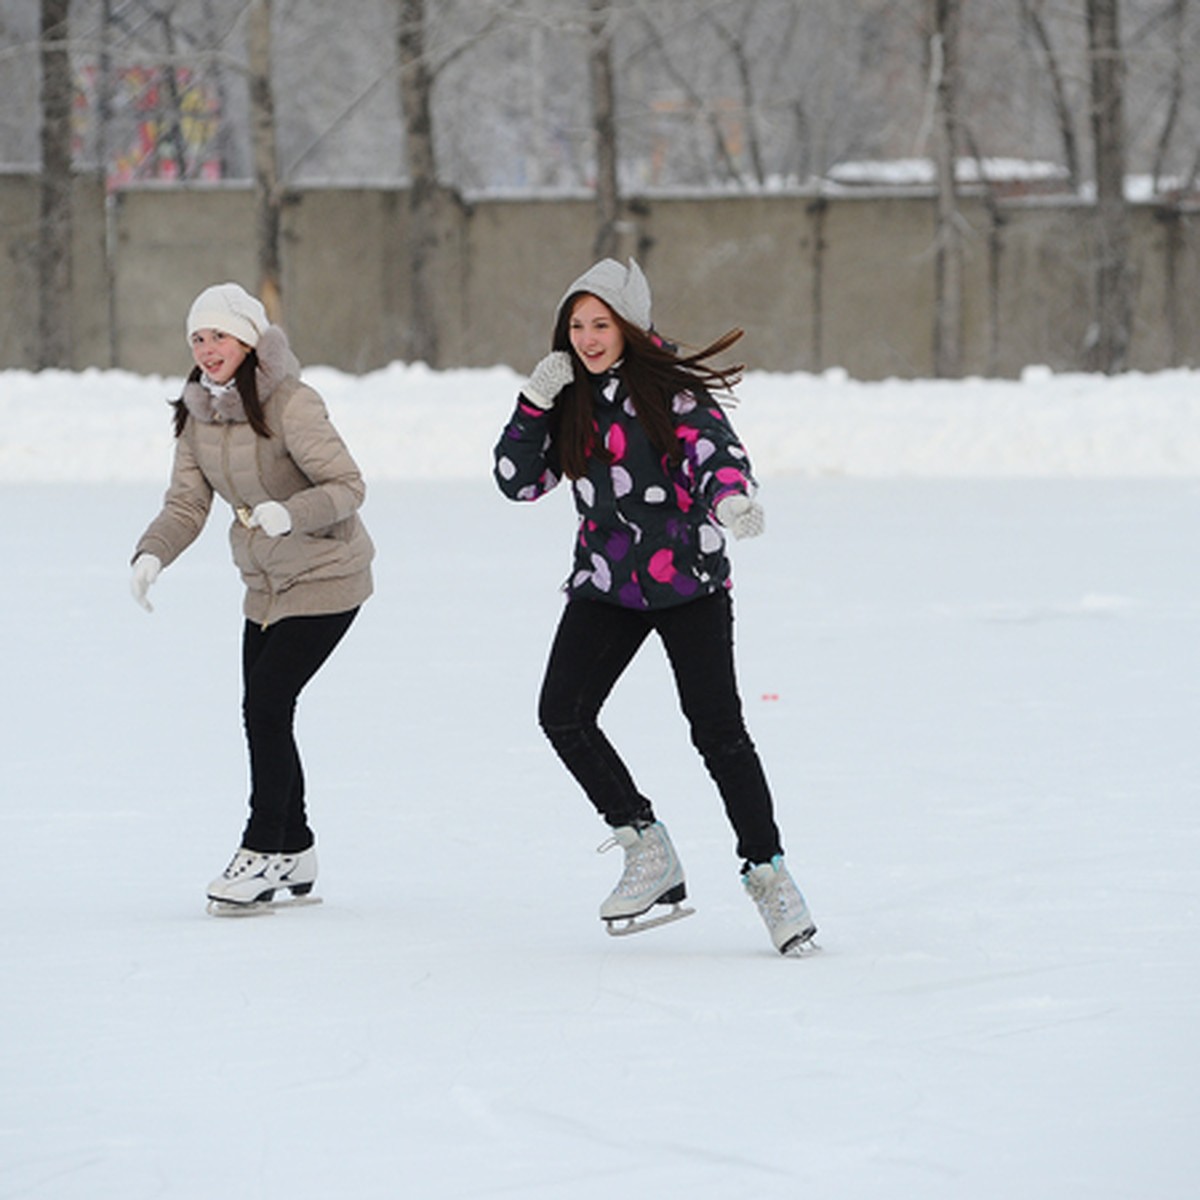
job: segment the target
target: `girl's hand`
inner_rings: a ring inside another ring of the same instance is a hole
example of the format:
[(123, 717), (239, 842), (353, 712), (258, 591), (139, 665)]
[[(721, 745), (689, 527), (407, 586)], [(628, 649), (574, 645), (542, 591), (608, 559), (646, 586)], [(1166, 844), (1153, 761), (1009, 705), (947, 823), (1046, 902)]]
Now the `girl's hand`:
[(574, 369), (571, 357), (566, 351), (553, 351), (542, 359), (535, 367), (528, 381), (522, 389), (523, 394), (537, 407), (547, 410), (551, 409), (560, 391), (574, 379)]
[(162, 567), (160, 559), (153, 554), (142, 553), (134, 560), (130, 584), (132, 594), (136, 602), (148, 612), (153, 612), (153, 607), (147, 597), (148, 590), (158, 577)]
[(734, 494), (725, 497), (715, 506), (715, 514), (719, 523), (730, 530), (736, 539), (760, 536), (765, 530), (765, 515), (761, 506), (745, 494)]
[(290, 532), (292, 525), (290, 514), (282, 503), (273, 500), (269, 500), (254, 506), (247, 524), (249, 528), (259, 527), (270, 537), (279, 537)]

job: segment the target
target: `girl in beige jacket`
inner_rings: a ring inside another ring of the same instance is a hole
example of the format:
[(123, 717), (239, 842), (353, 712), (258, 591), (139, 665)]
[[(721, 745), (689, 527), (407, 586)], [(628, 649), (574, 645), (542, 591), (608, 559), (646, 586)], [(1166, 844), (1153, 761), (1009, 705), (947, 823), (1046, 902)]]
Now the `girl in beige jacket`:
[(317, 872), (314, 835), (307, 821), (303, 773), (292, 722), (299, 693), (337, 646), (372, 590), (373, 545), (357, 513), (366, 493), (361, 475), (317, 393), (299, 380), (299, 365), (281, 328), (270, 324), (262, 304), (235, 283), (205, 289), (191, 307), (185, 326), (195, 365), (175, 406), (175, 458), (163, 507), (136, 544), (131, 585), (135, 600), (150, 612), (147, 591), (161, 572), (197, 538), (207, 519), (215, 493), (231, 507), (231, 552), (246, 585), (242, 649), (243, 709), (251, 775), (250, 814), (237, 853), (208, 890), (211, 912), (244, 912), (272, 902), (276, 890), (289, 889), (293, 897), (310, 896)]

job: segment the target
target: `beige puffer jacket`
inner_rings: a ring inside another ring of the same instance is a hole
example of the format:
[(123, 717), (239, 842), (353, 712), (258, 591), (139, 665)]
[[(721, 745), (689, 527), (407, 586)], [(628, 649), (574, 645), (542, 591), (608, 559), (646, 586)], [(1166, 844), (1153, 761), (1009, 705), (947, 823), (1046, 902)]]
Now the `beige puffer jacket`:
[[(284, 617), (336, 613), (356, 608), (371, 594), (374, 547), (357, 513), (366, 492), (360, 471), (331, 422), (321, 396), (299, 380), (299, 366), (281, 329), (271, 326), (258, 342), (257, 384), (270, 438), (259, 437), (248, 423), (236, 389), (215, 399), (199, 382), (188, 382), (182, 398), (189, 415), (176, 446), (173, 470), (162, 509), (139, 540), (134, 554), (153, 553), (166, 567), (196, 539), (208, 518), (214, 491), (235, 511), (229, 533), (233, 557), (246, 585), (245, 617), (265, 626)], [(259, 528), (248, 528), (238, 516), (271, 498), (286, 505), (293, 525), (289, 534), (272, 539)]]

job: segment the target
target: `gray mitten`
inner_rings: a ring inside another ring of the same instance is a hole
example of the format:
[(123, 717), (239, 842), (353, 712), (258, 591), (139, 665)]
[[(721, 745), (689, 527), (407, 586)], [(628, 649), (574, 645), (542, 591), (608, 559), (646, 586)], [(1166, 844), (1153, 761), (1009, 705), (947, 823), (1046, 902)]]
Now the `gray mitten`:
[(718, 521), (732, 532), (735, 538), (757, 537), (763, 533), (765, 526), (765, 516), (761, 506), (744, 494), (735, 494), (724, 497), (716, 506), (715, 513)]
[(542, 359), (534, 368), (528, 381), (522, 389), (523, 394), (535, 405), (546, 410), (552, 408), (556, 397), (562, 389), (574, 379), (573, 364), (569, 353), (560, 350), (553, 351)]

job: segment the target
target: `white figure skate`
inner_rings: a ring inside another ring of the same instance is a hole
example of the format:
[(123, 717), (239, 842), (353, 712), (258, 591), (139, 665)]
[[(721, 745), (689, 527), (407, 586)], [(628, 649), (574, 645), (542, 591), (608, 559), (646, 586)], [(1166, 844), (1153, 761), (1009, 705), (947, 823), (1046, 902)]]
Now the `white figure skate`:
[[(644, 827), (624, 826), (613, 829), (612, 837), (598, 847), (601, 852), (619, 845), (625, 852), (624, 870), (615, 888), (601, 906), (600, 915), (611, 935), (620, 936), (641, 931), (678, 920), (694, 913), (695, 909), (682, 906), (686, 890), (683, 870), (665, 827), (660, 821)], [(652, 917), (643, 916), (657, 905), (670, 905), (668, 912)]]
[(783, 857), (778, 855), (770, 862), (754, 866), (742, 876), (744, 886), (756, 905), (766, 925), (776, 949), (783, 955), (801, 956), (818, 948), (813, 940), (816, 933), (816, 927), (803, 896), (796, 885), (783, 861)]
[[(283, 906), (320, 903), (320, 898), (311, 895), (317, 875), (317, 860), (314, 846), (295, 854), (263, 853), (241, 848), (235, 854), (224, 872), (210, 884), (207, 891), (209, 913), (221, 916), (242, 916), (268, 912)], [(289, 897), (276, 901), (275, 896), (278, 891), (290, 891)]]

